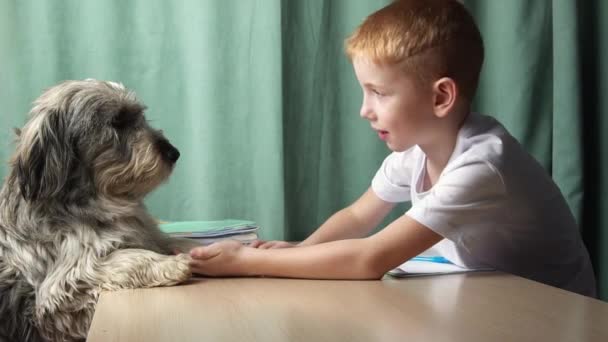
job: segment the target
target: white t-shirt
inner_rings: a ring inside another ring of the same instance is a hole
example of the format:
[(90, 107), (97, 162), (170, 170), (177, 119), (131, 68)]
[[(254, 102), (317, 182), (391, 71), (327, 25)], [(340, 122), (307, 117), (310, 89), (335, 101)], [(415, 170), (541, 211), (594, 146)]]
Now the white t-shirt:
[(412, 201), (412, 207), (405, 214), (446, 238), (433, 247), (442, 255), (457, 265), (470, 268), (493, 268), (585, 295), (596, 296), (595, 281), (588, 253), (583, 243), (574, 218), (559, 189), (539, 163), (493, 118), (477, 114), (470, 114), (460, 129), (454, 151), (435, 185), (429, 191), (423, 191), (426, 157), (418, 145), (404, 152), (394, 152), (386, 158), (372, 181), (372, 189), (382, 199), (389, 202)]

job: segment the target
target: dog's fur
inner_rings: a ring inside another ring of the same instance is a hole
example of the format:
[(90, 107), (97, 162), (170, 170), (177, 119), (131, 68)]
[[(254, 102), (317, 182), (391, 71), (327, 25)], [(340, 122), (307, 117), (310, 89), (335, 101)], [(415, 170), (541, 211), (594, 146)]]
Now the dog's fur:
[(0, 194), (0, 341), (69, 341), (85, 339), (100, 291), (172, 285), (188, 279), (191, 275), (187, 255), (172, 255), (175, 249), (188, 250), (195, 244), (187, 240), (173, 239), (160, 232), (154, 219), (147, 213), (142, 201), (145, 195), (162, 183), (170, 174), (179, 153), (160, 132), (151, 128), (143, 116), (144, 107), (133, 94), (120, 84), (93, 80), (63, 82), (47, 90), (35, 101), (29, 121), (17, 134), (16, 151), (10, 162), (10, 169)]

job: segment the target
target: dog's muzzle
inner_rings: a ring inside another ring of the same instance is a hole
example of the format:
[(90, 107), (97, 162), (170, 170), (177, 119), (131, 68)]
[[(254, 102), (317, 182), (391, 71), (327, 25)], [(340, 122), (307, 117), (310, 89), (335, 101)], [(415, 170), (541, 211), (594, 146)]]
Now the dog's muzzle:
[(172, 145), (166, 140), (160, 140), (158, 143), (158, 147), (163, 157), (168, 161), (172, 163), (174, 163), (178, 160), (180, 156), (180, 152)]

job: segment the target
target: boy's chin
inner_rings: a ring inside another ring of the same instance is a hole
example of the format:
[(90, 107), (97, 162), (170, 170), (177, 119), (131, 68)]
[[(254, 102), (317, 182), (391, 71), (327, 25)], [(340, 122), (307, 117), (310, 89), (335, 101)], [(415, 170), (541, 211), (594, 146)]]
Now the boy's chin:
[(412, 148), (415, 145), (398, 144), (394, 144), (390, 142), (387, 142), (386, 144), (389, 149), (394, 152), (403, 152), (408, 150)]

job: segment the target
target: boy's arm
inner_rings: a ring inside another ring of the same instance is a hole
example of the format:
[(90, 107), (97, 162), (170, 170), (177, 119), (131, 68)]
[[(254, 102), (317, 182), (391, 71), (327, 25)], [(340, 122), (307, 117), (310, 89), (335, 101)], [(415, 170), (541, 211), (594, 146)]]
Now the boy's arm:
[(386, 202), (379, 198), (370, 187), (362, 196), (349, 206), (337, 212), (327, 220), (312, 234), (306, 239), (299, 244), (299, 246), (307, 246), (331, 241), (364, 237), (386, 217), (394, 207), (395, 203)]
[(212, 276), (259, 275), (298, 278), (325, 279), (379, 279), (389, 270), (430, 247), (441, 240), (441, 236), (404, 214), (381, 231), (367, 238), (341, 240), (305, 246), (298, 248), (274, 249), (261, 249), (242, 247), (240, 243), (233, 241), (222, 242), (206, 247), (198, 247), (191, 252), (193, 272)]
[(362, 196), (349, 206), (335, 213), (328, 219), (314, 232), (308, 238), (296, 245), (283, 241), (255, 241), (249, 246), (263, 249), (272, 248), (279, 248), (299, 246), (306, 246), (331, 241), (364, 237), (384, 219), (394, 207), (396, 203), (385, 202), (376, 195), (370, 187)]

